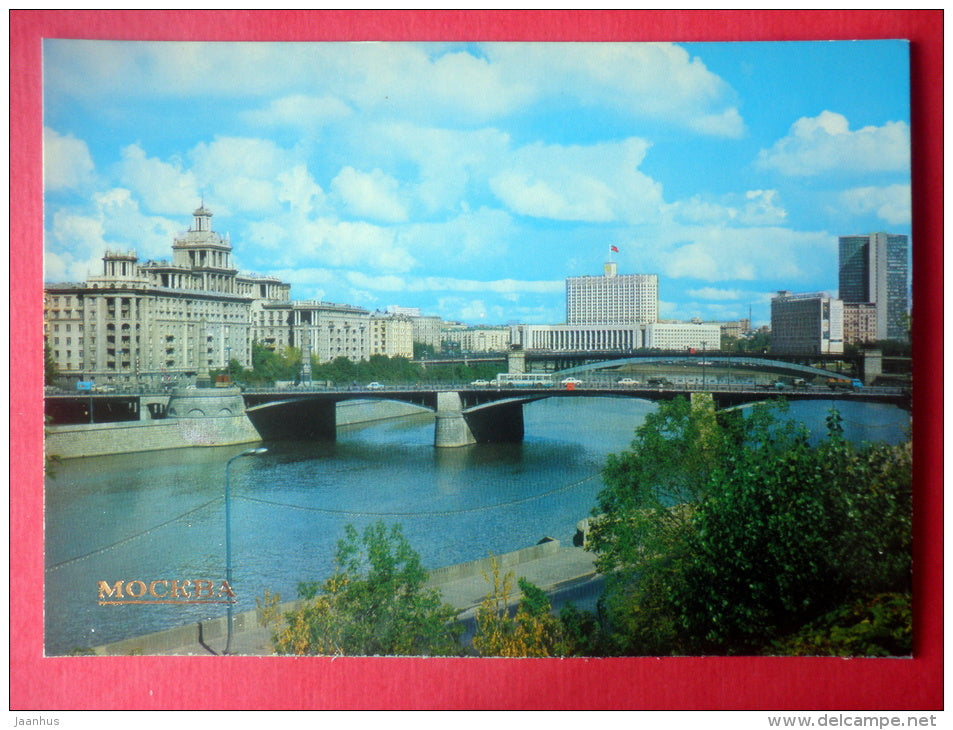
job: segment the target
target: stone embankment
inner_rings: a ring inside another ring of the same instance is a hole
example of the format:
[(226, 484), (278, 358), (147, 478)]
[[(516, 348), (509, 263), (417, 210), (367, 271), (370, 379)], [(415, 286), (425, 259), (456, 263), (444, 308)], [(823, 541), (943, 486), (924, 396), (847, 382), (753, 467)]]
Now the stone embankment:
[[(45, 433), (46, 454), (62, 459), (195, 447), (236, 445), (260, 441), (261, 437), (246, 415), (240, 392), (236, 389), (185, 389), (174, 391), (164, 404), (167, 418), (151, 419), (147, 408), (141, 408), (142, 420), (115, 422), (47, 426)], [(347, 426), (430, 412), (417, 406), (393, 402), (368, 402), (351, 401), (338, 404), (336, 411), (337, 426)]]
[[(552, 591), (562, 586), (595, 576), (594, 555), (578, 547), (561, 547), (558, 540), (546, 539), (539, 544), (513, 552), (431, 571), (428, 586), (439, 590), (445, 602), (457, 608), (461, 619), (473, 616), (476, 608), (492, 588), (486, 577), (491, 573), (493, 560), (497, 560), (502, 576), (512, 571), (515, 579), (525, 578), (545, 591)], [(100, 655), (214, 655), (223, 653), (227, 634), (227, 618), (221, 617), (215, 619), (96, 647), (93, 652)], [(272, 629), (259, 624), (260, 611), (241, 612), (233, 617), (233, 636), (231, 650), (233, 654), (266, 656), (273, 654), (270, 640)], [(279, 604), (281, 611), (286, 612), (301, 606), (301, 600)], [(520, 598), (517, 591), (512, 597), (514, 602)]]

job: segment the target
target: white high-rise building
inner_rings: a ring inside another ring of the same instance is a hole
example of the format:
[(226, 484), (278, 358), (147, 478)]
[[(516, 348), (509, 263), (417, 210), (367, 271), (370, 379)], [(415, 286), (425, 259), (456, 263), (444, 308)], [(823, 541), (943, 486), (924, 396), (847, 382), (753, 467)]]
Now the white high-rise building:
[(638, 274), (618, 275), (616, 262), (606, 262), (603, 276), (586, 276), (570, 277), (566, 278), (567, 308), (567, 324), (599, 324), (626, 325), (655, 323), (658, 319), (658, 277), (654, 274)]

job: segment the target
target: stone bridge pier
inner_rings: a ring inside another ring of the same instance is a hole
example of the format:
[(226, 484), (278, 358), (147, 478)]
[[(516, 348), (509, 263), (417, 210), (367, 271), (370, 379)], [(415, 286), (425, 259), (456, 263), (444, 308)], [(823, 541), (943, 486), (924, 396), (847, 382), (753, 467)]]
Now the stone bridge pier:
[(437, 403), (434, 441), (435, 447), (456, 447), (479, 443), (521, 441), (524, 434), (524, 424), (522, 406), (522, 400), (504, 400), (465, 408), (459, 392), (447, 391), (437, 393)]

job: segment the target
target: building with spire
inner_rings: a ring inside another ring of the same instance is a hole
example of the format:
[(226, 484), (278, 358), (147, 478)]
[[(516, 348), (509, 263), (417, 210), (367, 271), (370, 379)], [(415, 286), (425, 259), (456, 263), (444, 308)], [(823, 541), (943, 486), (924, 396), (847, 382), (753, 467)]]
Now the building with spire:
[(212, 213), (203, 203), (193, 213), (193, 226), (173, 239), (171, 261), (140, 261), (136, 251), (104, 251), (102, 272), (81, 283), (47, 284), (44, 293), (44, 320), (47, 345), (60, 374), (71, 380), (93, 380), (97, 383), (152, 385), (188, 380), (236, 360), (244, 367), (251, 367), (253, 341), (278, 351), (289, 345), (301, 348), (308, 363), (312, 353), (322, 362), (339, 356), (366, 360), (370, 354), (370, 313), (361, 308), (322, 302), (292, 302), (289, 284), (274, 277), (242, 273), (233, 265), (230, 239), (212, 230)]

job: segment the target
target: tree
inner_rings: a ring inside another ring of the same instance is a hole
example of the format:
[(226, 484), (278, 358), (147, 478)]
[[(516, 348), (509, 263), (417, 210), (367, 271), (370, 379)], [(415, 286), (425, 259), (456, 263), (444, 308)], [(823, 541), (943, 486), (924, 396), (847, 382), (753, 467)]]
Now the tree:
[(54, 385), (59, 375), (59, 371), (50, 346), (48, 339), (44, 339), (44, 385)]
[(482, 656), (517, 657), (548, 657), (565, 655), (568, 648), (563, 636), (563, 630), (559, 619), (553, 615), (549, 598), (541, 589), (523, 578), (518, 579), (518, 585), (522, 595), (515, 612), (511, 612), (510, 604), (513, 593), (513, 583), (514, 575), (511, 571), (501, 577), (499, 564), (495, 557), (491, 559), (491, 573), (483, 575), (491, 585), (491, 592), (484, 598), (476, 613), (477, 631), (473, 639), (473, 646)]
[(456, 609), (442, 602), (439, 592), (425, 587), (427, 576), (418, 555), (403, 536), (400, 525), (387, 526), (381, 521), (367, 527), (361, 536), (351, 524), (345, 527), (345, 536), (338, 544), (335, 573), (323, 583), (299, 583), (299, 596), (306, 600), (304, 607), (284, 614), (285, 625), (277, 628), (273, 636), (274, 649), (280, 654), (437, 656), (461, 654), (459, 639), (461, 628), (455, 621)]
[(604, 513), (594, 527), (590, 546), (598, 552), (597, 566), (607, 574), (606, 606), (618, 652), (639, 654), (752, 653), (769, 650), (773, 642), (842, 605), (881, 592), (907, 592), (910, 585), (911, 466), (909, 445), (853, 445), (845, 441), (837, 412), (830, 414), (827, 438), (812, 446), (805, 429), (797, 424), (779, 421), (770, 409), (757, 407), (750, 418), (712, 419), (710, 414), (675, 403), (661, 406), (657, 418), (645, 420), (629, 453), (610, 461), (605, 470), (606, 485), (598, 500)]
[(272, 383), (279, 380), (292, 381), (300, 376), (302, 361), (302, 355), (300, 349), (288, 346), (280, 353), (274, 351), (255, 340), (252, 344), (252, 372), (246, 376), (250, 381)]

